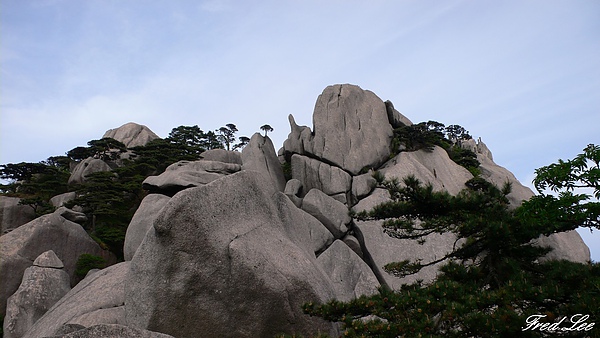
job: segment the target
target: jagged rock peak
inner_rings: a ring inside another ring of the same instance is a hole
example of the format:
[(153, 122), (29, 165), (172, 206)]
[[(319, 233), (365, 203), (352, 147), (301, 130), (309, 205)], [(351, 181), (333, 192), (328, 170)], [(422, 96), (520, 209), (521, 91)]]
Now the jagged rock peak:
[(145, 145), (149, 142), (155, 139), (160, 138), (146, 126), (131, 122), (129, 122), (115, 129), (111, 129), (105, 132), (103, 138), (109, 137), (121, 142), (128, 148)]
[(389, 158), (391, 142), (393, 133), (385, 103), (372, 92), (350, 84), (339, 84), (326, 87), (317, 100), (313, 115), (313, 132), (307, 127), (298, 127), (292, 117), (290, 117), (291, 132), (284, 144), (284, 153), (306, 154), (337, 166), (354, 175), (358, 173), (366, 167), (377, 167)]

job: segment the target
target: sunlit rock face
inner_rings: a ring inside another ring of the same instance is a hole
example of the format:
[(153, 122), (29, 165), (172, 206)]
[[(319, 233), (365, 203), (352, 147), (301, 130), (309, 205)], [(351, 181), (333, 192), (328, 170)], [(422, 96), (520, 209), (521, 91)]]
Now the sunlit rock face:
[(103, 138), (112, 138), (123, 143), (127, 148), (131, 148), (139, 146), (143, 146), (155, 139), (160, 138), (146, 126), (135, 123), (130, 122), (125, 124), (118, 128), (108, 130), (103, 136)]

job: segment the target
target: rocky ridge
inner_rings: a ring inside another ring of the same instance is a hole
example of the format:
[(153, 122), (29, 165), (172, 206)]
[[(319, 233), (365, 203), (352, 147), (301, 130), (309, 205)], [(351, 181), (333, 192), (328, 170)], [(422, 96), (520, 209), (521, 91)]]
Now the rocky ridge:
[[(349, 211), (367, 210), (389, 199), (386, 191), (378, 187), (372, 173), (376, 170), (387, 178), (402, 178), (409, 173), (441, 190), (456, 194), (473, 175), (452, 161), (444, 150), (404, 152), (392, 157), (392, 128), (413, 123), (395, 109), (392, 103), (356, 86), (344, 84), (327, 87), (317, 99), (313, 116), (314, 127), (298, 126), (290, 114), (291, 133), (277, 154), (269, 138), (256, 133), (241, 153), (222, 150), (206, 152), (199, 160), (175, 163), (161, 175), (148, 177), (143, 184), (149, 192), (130, 223), (125, 242), (126, 261), (89, 275), (61, 298), (42, 316), (17, 337), (102, 337), (98, 332), (120, 332), (124, 336), (221, 337), (271, 336), (281, 333), (310, 335), (324, 332), (334, 335), (338, 333), (338, 326), (301, 313), (301, 305), (307, 301), (322, 302), (332, 299), (346, 300), (375, 292), (380, 285), (396, 288), (415, 279), (432, 280), (436, 275), (436, 266), (430, 267), (413, 276), (398, 278), (384, 272), (382, 268), (386, 263), (408, 259), (438, 257), (451, 248), (454, 240), (451, 234), (432, 235), (425, 245), (387, 237), (378, 222), (358, 222), (349, 216)], [(25, 253), (29, 242), (41, 243), (36, 234), (41, 224), (84, 230), (66, 217), (75, 217), (64, 210), (60, 213), (37, 219), (1, 237), (3, 243), (0, 270), (14, 276), (11, 287), (2, 289), (2, 302), (17, 292), (25, 269), (35, 264), (34, 259), (47, 250), (54, 250), (69, 272), (77, 253), (66, 253), (55, 247), (40, 246), (39, 250)], [(511, 202), (516, 205), (534, 194), (507, 170), (494, 163), (490, 152), (483, 142), (471, 140), (464, 145), (475, 152), (481, 164), (481, 176), (497, 184), (512, 182)], [(589, 262), (589, 251), (577, 233), (573, 232), (540, 239), (540, 243), (550, 245), (554, 250), (548, 259), (568, 259), (580, 262)], [(130, 124), (126, 130), (141, 130), (138, 142), (131, 132), (112, 130), (106, 134), (130, 146), (146, 143), (150, 134)], [(291, 166), (291, 179), (285, 180), (281, 163)], [(17, 317), (12, 315), (4, 321), (5, 332)], [(74, 236), (57, 233), (56, 242)], [(102, 253), (91, 247), (86, 252)]]

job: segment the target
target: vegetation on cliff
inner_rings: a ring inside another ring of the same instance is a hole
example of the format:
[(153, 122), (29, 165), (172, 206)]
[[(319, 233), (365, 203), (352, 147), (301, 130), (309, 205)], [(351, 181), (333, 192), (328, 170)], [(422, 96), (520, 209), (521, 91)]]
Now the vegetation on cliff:
[[(418, 282), (405, 285), (397, 292), (382, 288), (379, 294), (369, 297), (364, 296), (349, 302), (332, 301), (323, 305), (309, 303), (305, 305), (305, 312), (332, 321), (343, 322), (344, 336), (365, 337), (501, 337), (518, 334), (523, 337), (542, 337), (558, 333), (577, 336), (600, 336), (600, 332), (592, 322), (600, 316), (600, 265), (596, 263), (583, 264), (562, 260), (543, 260), (548, 248), (536, 246), (533, 242), (540, 236), (573, 230), (579, 227), (598, 228), (600, 217), (600, 203), (585, 193), (577, 193), (576, 188), (590, 188), (597, 199), (600, 194), (600, 146), (590, 145), (572, 160), (563, 161), (538, 169), (535, 181), (539, 194), (515, 209), (510, 207), (506, 196), (510, 191), (510, 185), (499, 188), (480, 178), (471, 179), (460, 194), (452, 196), (445, 192), (438, 192), (409, 176), (401, 182), (393, 180), (385, 183), (392, 199), (369, 212), (358, 214), (358, 218), (382, 220), (387, 233), (395, 237), (426, 241), (429, 234), (453, 232), (457, 238), (454, 250), (443, 257), (429, 262), (405, 261), (387, 265), (386, 271), (401, 276), (411, 274), (434, 263), (445, 262), (437, 278), (431, 283)], [(547, 194), (546, 189), (557, 192), (557, 196)], [(559, 327), (558, 331), (549, 331), (550, 327)]]

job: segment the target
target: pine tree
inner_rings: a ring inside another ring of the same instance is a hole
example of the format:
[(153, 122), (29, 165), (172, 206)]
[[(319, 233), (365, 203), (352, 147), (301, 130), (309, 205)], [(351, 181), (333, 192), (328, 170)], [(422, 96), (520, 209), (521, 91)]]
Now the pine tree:
[[(598, 195), (600, 148), (591, 145), (573, 160), (542, 168), (537, 171), (536, 185), (540, 188), (565, 189), (557, 198), (550, 198), (546, 195), (534, 198), (516, 209), (511, 208), (506, 197), (511, 187), (506, 185), (500, 189), (480, 178), (470, 180), (463, 191), (455, 196), (442, 192), (435, 192), (430, 185), (424, 185), (413, 177), (407, 177), (401, 182), (392, 180), (385, 183), (392, 199), (369, 212), (358, 214), (358, 218), (385, 220), (384, 229), (393, 237), (423, 240), (431, 233), (454, 233), (458, 238), (455, 249), (434, 262), (406, 261), (386, 265), (386, 271), (401, 276), (417, 272), (423, 267), (444, 262), (436, 279), (430, 283), (419, 282), (402, 286), (400, 290), (393, 291), (382, 288), (378, 294), (369, 297), (364, 296), (346, 303), (334, 301), (322, 305), (311, 303), (305, 305), (306, 312), (329, 320), (343, 322), (344, 336), (365, 337), (542, 337), (557, 335), (600, 337), (600, 329), (593, 324), (600, 316), (600, 266), (596, 263), (584, 264), (567, 261), (549, 261), (541, 258), (550, 250), (531, 243), (542, 234), (548, 235), (574, 229), (580, 226), (598, 227), (598, 202), (586, 202), (591, 196), (571, 193), (574, 187), (582, 185), (593, 188)], [(551, 332), (547, 330), (556, 326), (573, 330)], [(571, 322), (581, 320), (578, 325)]]

